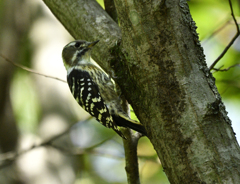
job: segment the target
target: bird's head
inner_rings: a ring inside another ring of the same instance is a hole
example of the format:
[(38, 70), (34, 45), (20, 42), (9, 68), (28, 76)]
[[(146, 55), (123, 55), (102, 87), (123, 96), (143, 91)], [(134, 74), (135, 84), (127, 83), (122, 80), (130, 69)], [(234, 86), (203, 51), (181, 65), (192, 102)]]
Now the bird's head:
[(75, 66), (79, 64), (87, 64), (89, 61), (90, 63), (91, 48), (100, 41), (98, 40), (93, 42), (89, 42), (82, 40), (77, 40), (71, 42), (64, 47), (62, 52), (62, 56), (65, 68), (68, 70), (70, 67)]

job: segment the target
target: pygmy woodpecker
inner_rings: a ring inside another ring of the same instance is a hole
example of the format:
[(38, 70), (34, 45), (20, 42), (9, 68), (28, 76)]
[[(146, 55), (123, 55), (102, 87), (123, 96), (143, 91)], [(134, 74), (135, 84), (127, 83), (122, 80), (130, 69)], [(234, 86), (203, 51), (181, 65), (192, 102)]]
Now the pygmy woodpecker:
[(80, 106), (84, 109), (94, 117), (102, 124), (108, 128), (111, 128), (122, 137), (125, 138), (119, 127), (128, 127), (141, 133), (146, 135), (146, 131), (142, 124), (136, 121), (130, 119), (128, 115), (124, 111), (121, 106), (121, 102), (114, 88), (115, 87), (113, 83), (108, 75), (90, 61), (91, 49), (99, 41), (89, 42), (80, 40), (76, 40), (71, 42), (64, 47), (62, 53), (63, 62), (65, 67), (67, 71), (67, 81), (72, 94)]

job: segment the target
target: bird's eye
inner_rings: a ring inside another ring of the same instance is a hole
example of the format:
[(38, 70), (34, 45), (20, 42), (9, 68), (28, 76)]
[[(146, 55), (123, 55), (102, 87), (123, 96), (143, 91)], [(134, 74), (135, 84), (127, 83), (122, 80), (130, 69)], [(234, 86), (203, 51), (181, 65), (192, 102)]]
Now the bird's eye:
[(80, 47), (80, 43), (78, 42), (76, 42), (75, 47), (78, 48)]

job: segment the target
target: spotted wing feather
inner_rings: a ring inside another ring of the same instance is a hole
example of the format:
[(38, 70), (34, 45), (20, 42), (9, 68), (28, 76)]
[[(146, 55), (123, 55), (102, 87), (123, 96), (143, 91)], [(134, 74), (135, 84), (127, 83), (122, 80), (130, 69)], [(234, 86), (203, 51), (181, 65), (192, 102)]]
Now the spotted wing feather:
[(72, 94), (81, 107), (97, 119), (100, 123), (109, 128), (111, 128), (115, 131), (121, 136), (124, 137), (119, 128), (114, 122), (104, 101), (100, 94), (98, 86), (96, 85), (90, 76), (89, 73), (84, 71), (74, 69), (68, 74), (67, 79), (67, 81), (71, 90)]

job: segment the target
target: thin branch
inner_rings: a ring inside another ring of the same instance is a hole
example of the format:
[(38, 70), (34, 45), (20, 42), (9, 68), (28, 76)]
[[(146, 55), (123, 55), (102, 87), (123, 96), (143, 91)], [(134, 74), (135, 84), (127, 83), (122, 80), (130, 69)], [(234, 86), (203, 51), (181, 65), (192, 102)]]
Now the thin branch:
[(40, 144), (31, 146), (31, 147), (22, 151), (18, 152), (10, 152), (2, 154), (0, 154), (0, 161), (5, 163), (0, 165), (0, 169), (1, 169), (7, 166), (12, 164), (18, 157), (31, 151), (37, 148), (45, 146), (50, 146), (55, 147), (52, 144), (53, 140), (54, 141), (65, 134), (69, 131), (71, 127), (69, 128), (60, 134), (48, 140), (43, 142)]
[(117, 23), (118, 23), (118, 20), (117, 11), (115, 7), (114, 1), (112, 0), (104, 0), (105, 11), (106, 11), (113, 20)]
[(137, 148), (138, 141), (140, 137), (138, 135), (140, 134), (132, 134), (131, 130), (129, 129), (125, 129), (124, 132), (124, 134), (127, 138), (127, 140), (123, 140), (125, 153), (125, 158), (126, 164), (125, 171), (126, 169), (127, 179), (129, 184), (140, 184), (139, 171), (138, 163)]
[[(99, 155), (103, 155), (105, 156), (109, 154), (107, 154), (94, 151), (92, 150), (95, 148), (101, 145), (107, 141), (109, 140), (109, 138), (102, 141), (90, 147), (83, 149), (80, 148), (68, 149), (53, 144), (54, 141), (58, 139), (62, 136), (69, 132), (69, 131), (72, 127), (67, 128), (65, 131), (58, 135), (53, 137), (52, 138), (37, 145), (33, 145), (29, 148), (18, 152), (11, 152), (0, 154), (0, 162), (4, 162), (0, 164), (0, 169), (2, 169), (10, 165), (15, 162), (15, 161), (18, 157), (31, 151), (37, 148), (49, 146), (58, 150), (66, 154), (71, 155), (81, 155), (87, 153), (91, 153)], [(115, 155), (110, 155), (110, 157), (118, 158), (120, 158)], [(87, 119), (91, 119), (93, 117), (91, 117)]]
[[(141, 136), (142, 135), (138, 133), (134, 134), (132, 132), (130, 129), (127, 128), (123, 130), (124, 135), (126, 136), (127, 140), (123, 139), (124, 148), (125, 152), (125, 160), (126, 164), (125, 171), (126, 169), (127, 179), (129, 184), (140, 184), (139, 169), (138, 163), (137, 148), (138, 141)], [(130, 114), (129, 106), (124, 96), (122, 96), (122, 100), (123, 104), (122, 105), (124, 110)]]
[[(67, 149), (53, 144), (54, 141), (67, 133), (71, 128), (71, 127), (66, 130), (60, 134), (48, 140), (43, 142), (40, 144), (31, 146), (30, 148), (23, 150), (19, 152), (10, 152), (2, 154), (0, 154), (0, 161), (3, 162), (0, 166), (0, 170), (14, 163), (18, 157), (31, 151), (37, 148), (44, 147), (48, 146), (56, 149), (67, 155), (82, 155), (87, 153), (110, 158), (118, 159), (122, 159), (125, 158), (118, 155), (109, 154), (95, 150), (93, 149), (103, 144), (107, 141), (109, 140), (109, 138), (105, 139), (94, 145), (90, 147), (84, 148), (85, 149), (79, 148)], [(142, 136), (138, 133), (133, 136), (132, 142), (134, 146), (131, 145), (131, 148), (136, 148), (138, 139)], [(156, 157), (154, 156), (141, 156), (141, 160), (142, 159), (150, 161), (154, 161)], [(129, 169), (134, 169), (131, 167), (134, 167), (130, 164), (131, 168)], [(128, 157), (128, 159), (132, 158), (133, 157)], [(131, 178), (132, 180), (135, 178)], [(129, 175), (132, 176), (134, 175)]]
[(0, 52), (0, 56), (6, 61), (17, 67), (29, 72), (34, 74), (42, 76), (56, 80), (63, 82), (67, 83), (66, 82), (66, 81), (59, 78), (43, 74), (29, 68), (16, 63), (12, 61), (6, 57), (2, 54)]
[(238, 37), (240, 33), (239, 27), (237, 22), (233, 11), (232, 4), (231, 0), (229, 0), (229, 5), (231, 10), (231, 14), (233, 19), (236, 26), (237, 32), (230, 42), (224, 50), (212, 64), (209, 68), (209, 70), (212, 70), (214, 67), (218, 62), (226, 53), (228, 50), (232, 45)]
[[(1, 154), (0, 155), (0, 162), (2, 162), (0, 165), (0, 170), (14, 163), (18, 157), (31, 151), (37, 148), (42, 147), (51, 147), (56, 149), (67, 155), (82, 155), (88, 153), (96, 155), (118, 159), (123, 159), (123, 157), (116, 155), (109, 154), (94, 150), (94, 148), (95, 148), (103, 144), (107, 141), (111, 139), (112, 138), (108, 138), (101, 141), (89, 147), (83, 149), (78, 147), (76, 148), (70, 148), (72, 149), (66, 148), (53, 144), (53, 142), (61, 137), (67, 133), (71, 130), (72, 126), (71, 126), (63, 132), (53, 137), (48, 140), (41, 143), (37, 145), (33, 145), (29, 148), (18, 152), (9, 152)], [(87, 121), (93, 118), (92, 116), (88, 116), (90, 117), (83, 121)], [(147, 159), (149, 158), (144, 158)]]
[[(16, 160), (16, 158), (36, 148), (42, 147), (45, 146), (51, 146), (57, 149), (64, 151), (66, 150), (61, 149), (63, 148), (53, 145), (52, 143), (59, 138), (69, 132), (72, 127), (71, 125), (70, 127), (61, 133), (53, 137), (48, 140), (43, 142), (40, 144), (31, 146), (31, 147), (25, 150), (18, 152), (11, 152), (0, 154), (0, 161), (12, 161)], [(93, 118), (94, 117), (90, 116), (85, 120), (83, 121), (87, 121)], [(0, 169), (2, 168), (1, 166), (3, 165), (0, 165)]]
[(213, 68), (213, 70), (217, 71), (221, 71), (222, 72), (227, 71), (232, 68), (234, 67), (238, 67), (236, 66), (240, 67), (240, 64), (237, 64), (233, 65), (227, 68), (223, 69), (220, 69), (224, 66), (221, 66), (221, 67), (217, 69), (218, 68)]
[(112, 155), (95, 151), (93, 149), (101, 145), (110, 139), (108, 138), (106, 139), (105, 139), (96, 144), (89, 147), (83, 149), (78, 147), (76, 148), (71, 149), (67, 148), (66, 148), (52, 144), (48, 144), (45, 146), (50, 146), (68, 155), (82, 155), (86, 153), (89, 153), (97, 155), (102, 155), (106, 156), (106, 155), (113, 158), (118, 158), (118, 159), (120, 158), (116, 155)]

